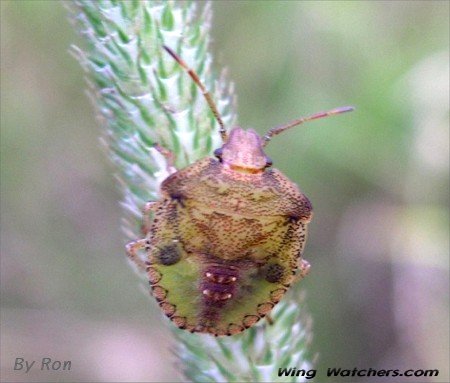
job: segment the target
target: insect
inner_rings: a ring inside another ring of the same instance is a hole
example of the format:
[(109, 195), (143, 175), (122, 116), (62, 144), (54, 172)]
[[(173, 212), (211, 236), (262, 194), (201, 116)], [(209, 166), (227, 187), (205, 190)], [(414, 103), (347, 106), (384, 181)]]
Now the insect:
[[(263, 149), (273, 136), (307, 121), (351, 111), (354, 107), (343, 107), (301, 118), (271, 129), (261, 138), (254, 130), (235, 127), (227, 131), (212, 97), (196, 74), (172, 49), (163, 47), (189, 75), (202, 92), (219, 125), (223, 145), (214, 152), (215, 158), (202, 159), (172, 174), (162, 182), (159, 201), (147, 203), (144, 208), (145, 238), (130, 242), (126, 248), (128, 257), (147, 273), (153, 295), (166, 316), (178, 327), (192, 332), (207, 333), (220, 336), (237, 334), (252, 326), (269, 313), (281, 299), (294, 281), (306, 275), (310, 264), (301, 257), (305, 243), (308, 225), (312, 216), (312, 206), (307, 197), (282, 173), (272, 167), (272, 162)], [(161, 151), (170, 162), (172, 155), (161, 147)], [(139, 256), (145, 251), (145, 261)]]

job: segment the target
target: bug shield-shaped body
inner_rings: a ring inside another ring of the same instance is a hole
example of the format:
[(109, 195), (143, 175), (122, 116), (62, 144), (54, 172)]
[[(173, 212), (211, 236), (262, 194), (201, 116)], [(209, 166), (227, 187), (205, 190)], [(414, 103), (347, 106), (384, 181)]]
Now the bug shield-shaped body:
[(310, 202), (289, 179), (276, 169), (270, 168), (271, 162), (263, 151), (263, 141), (255, 131), (234, 128), (223, 146), (215, 152), (216, 158), (205, 158), (169, 176), (161, 185), (161, 200), (151, 205), (150, 212), (153, 219), (146, 231), (146, 239), (129, 244), (129, 255), (133, 258), (133, 250), (145, 247), (147, 255), (147, 271), (153, 294), (163, 311), (178, 327), (195, 332), (204, 332), (216, 335), (233, 335), (250, 327), (271, 311), (283, 296), (295, 278), (306, 237), (306, 227), (311, 218), (312, 210)]

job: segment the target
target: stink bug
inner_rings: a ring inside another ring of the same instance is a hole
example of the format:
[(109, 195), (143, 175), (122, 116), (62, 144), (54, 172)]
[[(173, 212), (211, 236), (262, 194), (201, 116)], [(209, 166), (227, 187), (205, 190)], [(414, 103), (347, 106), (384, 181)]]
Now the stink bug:
[[(162, 182), (160, 201), (147, 203), (144, 208), (145, 238), (127, 244), (127, 254), (148, 276), (152, 292), (164, 313), (180, 328), (194, 332), (209, 333), (217, 336), (237, 334), (252, 326), (271, 311), (284, 295), (293, 282), (307, 273), (310, 264), (301, 258), (312, 213), (311, 203), (298, 187), (279, 171), (272, 168), (272, 162), (264, 152), (264, 148), (272, 137), (290, 128), (311, 120), (351, 111), (353, 107), (343, 107), (301, 118), (271, 129), (261, 138), (254, 130), (235, 127), (227, 132), (213, 99), (195, 72), (170, 48), (164, 47), (200, 88), (219, 125), (223, 145), (214, 152), (215, 158), (205, 158), (173, 173)], [(171, 154), (163, 148), (159, 148), (171, 163)], [(145, 251), (145, 262), (139, 255), (139, 251)]]

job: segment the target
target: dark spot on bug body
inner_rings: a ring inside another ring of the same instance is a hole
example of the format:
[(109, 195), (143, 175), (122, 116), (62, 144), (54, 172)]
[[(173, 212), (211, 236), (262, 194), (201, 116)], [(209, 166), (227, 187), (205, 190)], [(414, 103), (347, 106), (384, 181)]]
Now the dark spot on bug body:
[(265, 278), (268, 282), (272, 283), (276, 283), (280, 281), (283, 278), (285, 271), (284, 267), (280, 265), (275, 263), (276, 264), (272, 264), (268, 265), (266, 272)]
[(181, 255), (178, 248), (174, 243), (173, 245), (169, 245), (164, 247), (160, 249), (158, 256), (158, 259), (160, 263), (166, 266), (169, 266), (175, 264), (181, 259)]
[(289, 215), (287, 218), (287, 222), (285, 223), (290, 224), (295, 224), (299, 221), (301, 217), (299, 216), (293, 215)]
[(185, 196), (184, 196), (180, 193), (175, 192), (170, 194), (171, 199), (177, 202), (180, 206), (184, 208), (185, 206), (185, 202), (184, 204), (185, 198)]

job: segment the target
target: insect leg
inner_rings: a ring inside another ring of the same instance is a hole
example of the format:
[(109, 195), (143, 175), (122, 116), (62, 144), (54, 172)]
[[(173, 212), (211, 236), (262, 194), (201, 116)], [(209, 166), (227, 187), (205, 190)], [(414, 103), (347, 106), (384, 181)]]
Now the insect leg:
[(294, 282), (298, 282), (309, 274), (311, 266), (309, 262), (303, 259), (300, 259), (299, 262), (299, 268), (297, 274), (296, 273)]
[(140, 270), (145, 271), (146, 271), (147, 267), (147, 265), (137, 253), (141, 250), (145, 249), (147, 245), (146, 243), (147, 241), (146, 239), (142, 239), (140, 240), (132, 241), (127, 244), (126, 247), (126, 252), (129, 259), (133, 261)]
[(163, 147), (160, 144), (156, 144), (152, 147), (155, 149), (165, 158), (167, 164), (167, 168), (166, 169), (169, 174), (171, 174), (175, 173), (177, 169), (175, 168), (174, 163), (174, 154), (169, 150)]

